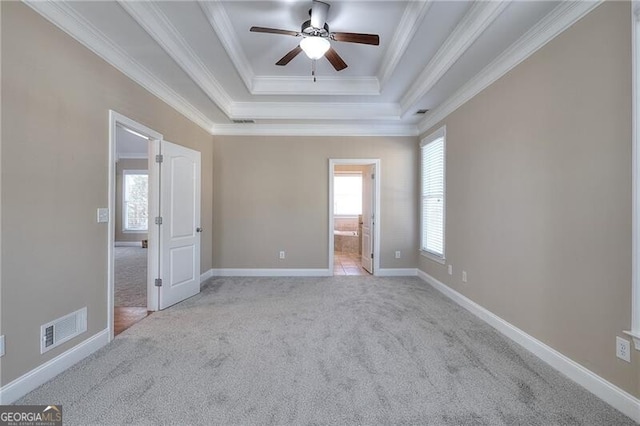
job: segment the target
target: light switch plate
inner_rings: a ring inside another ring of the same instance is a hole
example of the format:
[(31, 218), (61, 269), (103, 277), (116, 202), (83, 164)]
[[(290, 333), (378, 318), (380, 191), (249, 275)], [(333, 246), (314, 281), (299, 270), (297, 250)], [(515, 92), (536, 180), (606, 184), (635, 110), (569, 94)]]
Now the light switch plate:
[(108, 223), (109, 221), (109, 209), (107, 208), (98, 208), (97, 211), (97, 222), (100, 223)]

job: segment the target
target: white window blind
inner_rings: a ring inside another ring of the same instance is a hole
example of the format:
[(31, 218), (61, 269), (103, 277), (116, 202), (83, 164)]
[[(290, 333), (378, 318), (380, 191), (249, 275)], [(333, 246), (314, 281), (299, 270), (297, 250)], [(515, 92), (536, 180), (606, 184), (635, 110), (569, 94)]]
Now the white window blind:
[(445, 140), (443, 128), (424, 140), (421, 145), (421, 250), (444, 260), (444, 230), (445, 208)]

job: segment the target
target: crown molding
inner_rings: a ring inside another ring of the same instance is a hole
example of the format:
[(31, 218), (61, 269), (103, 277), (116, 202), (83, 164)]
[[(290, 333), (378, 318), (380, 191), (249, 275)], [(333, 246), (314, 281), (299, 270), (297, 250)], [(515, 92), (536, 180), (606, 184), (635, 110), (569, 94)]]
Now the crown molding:
[(383, 88), (391, 77), (409, 45), (415, 35), (428, 11), (433, 3), (433, 0), (420, 0), (409, 2), (387, 49), (381, 61), (382, 65), (378, 73), (379, 87)]
[(252, 88), (253, 86), (254, 72), (237, 36), (230, 20), (221, 2), (217, 0), (211, 1), (197, 1), (208, 21), (218, 37), (248, 90), (253, 94)]
[(101, 58), (186, 117), (207, 131), (210, 131), (214, 123), (194, 106), (127, 54), (83, 17), (74, 10), (67, 3), (50, 0), (29, 1), (25, 0), (24, 3)]
[(284, 76), (264, 76), (253, 78), (252, 90), (251, 93), (255, 95), (279, 95), (283, 94), (294, 95), (380, 95), (380, 85), (376, 77), (349, 77), (327, 76), (317, 76), (314, 83), (312, 76), (296, 76), (292, 77)]
[(211, 131), (213, 135), (244, 136), (363, 136), (373, 137), (378, 136), (417, 136), (418, 133), (417, 126), (404, 124), (359, 124), (337, 123), (328, 123), (324, 124), (216, 124)]
[(589, 1), (563, 2), (555, 8), (551, 12), (475, 76), (438, 107), (431, 111), (418, 125), (419, 133), (424, 133), (508, 72), (594, 9), (604, 0)]
[(213, 74), (161, 10), (153, 2), (124, 1), (118, 0), (121, 6), (165, 51), (193, 80), (226, 115), (230, 116), (233, 101)]
[(405, 114), (431, 90), (440, 79), (493, 22), (508, 5), (509, 1), (482, 1), (474, 3), (466, 14), (429, 62), (423, 71), (405, 93), (402, 98), (400, 103), (402, 110), (402, 114)]
[(272, 120), (284, 119), (295, 120), (355, 120), (359, 119), (366, 120), (400, 120), (400, 109), (398, 104), (392, 103), (319, 103), (297, 102), (234, 102), (232, 112), (233, 118)]

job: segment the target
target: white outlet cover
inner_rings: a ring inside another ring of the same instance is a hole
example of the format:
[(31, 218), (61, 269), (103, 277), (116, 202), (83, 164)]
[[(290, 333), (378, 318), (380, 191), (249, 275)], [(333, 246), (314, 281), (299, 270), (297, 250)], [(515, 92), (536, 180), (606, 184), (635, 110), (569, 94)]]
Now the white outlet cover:
[(401, 258), (401, 253), (400, 251), (396, 251), (395, 254), (395, 258), (397, 259)]
[(448, 274), (451, 275), (453, 274), (453, 269), (451, 264), (449, 265), (448, 266)]
[(630, 341), (616, 336), (616, 356), (621, 359), (627, 362), (631, 362), (630, 357), (630, 351), (631, 347), (630, 345)]
[(1, 336), (0, 337), (0, 357), (4, 356), (5, 354), (5, 336), (3, 335)]
[(467, 273), (466, 271), (462, 271), (462, 282), (467, 282)]

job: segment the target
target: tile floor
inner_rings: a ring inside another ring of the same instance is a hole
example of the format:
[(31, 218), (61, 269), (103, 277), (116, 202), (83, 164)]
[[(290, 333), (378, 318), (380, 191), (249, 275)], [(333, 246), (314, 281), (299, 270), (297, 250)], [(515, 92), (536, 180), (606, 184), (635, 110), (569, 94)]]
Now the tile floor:
[(361, 265), (360, 255), (356, 253), (351, 253), (335, 251), (334, 254), (334, 275), (370, 275)]

